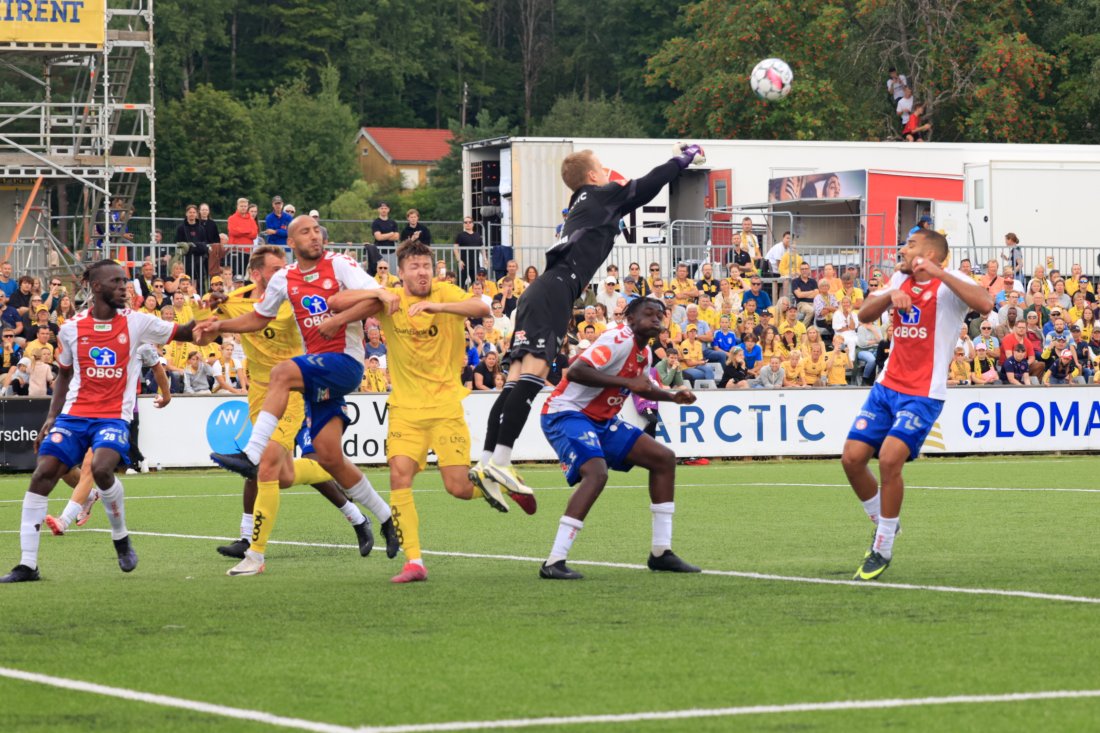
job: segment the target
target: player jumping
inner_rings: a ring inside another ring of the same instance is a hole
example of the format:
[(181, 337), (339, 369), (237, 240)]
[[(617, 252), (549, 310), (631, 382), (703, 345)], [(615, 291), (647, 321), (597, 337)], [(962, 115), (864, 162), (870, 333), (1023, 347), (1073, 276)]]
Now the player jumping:
[[(342, 322), (333, 334), (322, 331), (322, 323), (334, 317), (328, 304), (335, 295), (346, 288), (366, 290), (388, 305), (395, 306), (399, 298), (384, 290), (349, 257), (324, 251), (320, 226), (313, 218), (305, 215), (295, 218), (288, 227), (288, 239), (298, 261), (272, 275), (263, 296), (252, 312), (224, 321), (207, 321), (195, 327), (205, 341), (220, 333), (250, 333), (264, 328), (277, 316), (282, 302), (290, 301), (307, 353), (282, 362), (272, 370), (268, 391), (245, 450), (235, 454), (211, 454), (212, 461), (247, 478), (258, 478), (258, 492), (254, 513), (253, 545), (266, 546), (279, 508), (279, 476), (285, 466), (281, 451), (264, 453), (287, 409), (291, 392), (301, 392), (306, 403), (310, 439), (321, 467), (332, 476), (351, 498), (368, 508), (380, 521), (390, 559), (400, 550), (389, 507), (358, 468), (344, 456), (340, 439), (348, 422), (344, 396), (358, 388), (363, 376), (364, 343), (362, 321)], [(229, 572), (234, 575), (254, 575), (264, 571), (264, 555), (250, 548), (241, 563)]]
[(559, 525), (551, 553), (539, 572), (541, 578), (569, 580), (584, 577), (565, 564), (569, 550), (587, 515), (606, 484), (609, 468), (626, 472), (636, 465), (648, 469), (652, 519), (652, 544), (647, 563), (650, 570), (692, 573), (701, 569), (685, 562), (671, 551), (674, 498), (675, 457), (672, 451), (638, 428), (618, 418), (618, 413), (631, 392), (650, 400), (692, 404), (696, 398), (690, 390), (667, 391), (654, 384), (647, 375), (651, 357), (648, 343), (660, 333), (665, 306), (653, 298), (638, 298), (626, 308), (626, 327), (607, 330), (575, 360), (544, 406), (541, 421), (544, 434), (557, 453), (569, 485), (580, 484), (570, 498)]
[(93, 450), (92, 472), (111, 527), (111, 535), (122, 572), (132, 572), (139, 561), (126, 530), (123, 485), (114, 472), (120, 462), (128, 462), (129, 444), (128, 422), (132, 418), (141, 364), (136, 352), (143, 343), (161, 344), (173, 339), (192, 340), (194, 323), (179, 325), (127, 309), (127, 278), (124, 269), (109, 259), (92, 264), (83, 276), (93, 298), (91, 307), (63, 325), (58, 333), (60, 371), (46, 420), (36, 441), (39, 459), (23, 502), (20, 530), (21, 562), (0, 583), (35, 581), (39, 579), (38, 554), (41, 527), (47, 514), (48, 497), (59, 480), (74, 466), (79, 465), (89, 447)]
[(704, 160), (702, 147), (693, 144), (678, 146), (675, 157), (643, 176), (621, 185), (609, 182), (609, 173), (590, 149), (571, 154), (564, 159), (561, 170), (562, 180), (573, 192), (567, 217), (559, 241), (547, 251), (547, 268), (526, 290), (518, 305), (513, 334), (511, 362), (505, 386), (490, 411), (481, 461), (470, 471), (471, 480), (484, 490), (488, 481), (494, 481), (511, 494), (532, 494), (511, 465), (512, 449), (528, 418), (533, 400), (545, 384), (545, 379), (566, 335), (573, 305), (609, 254), (619, 231), (619, 221), (630, 212), (652, 200), (664, 186), (676, 179), (682, 170)]
[[(392, 315), (383, 311), (379, 316), (386, 337), (392, 388), (388, 401), (387, 455), (390, 471), (390, 502), (396, 527), (407, 559), (402, 571), (392, 579), (395, 584), (427, 580), (420, 544), (418, 512), (411, 493), (414, 477), (426, 467), (429, 448), (435, 451), (445, 490), (459, 499), (483, 498), (502, 513), (509, 509), (498, 487), (490, 482), (485, 492), (471, 484), (468, 474), (470, 462), (470, 440), (461, 402), (469, 392), (459, 380), (464, 356), (464, 319), (486, 317), (491, 313), (486, 302), (448, 283), (433, 282), (434, 257), (428, 245), (409, 239), (397, 248), (398, 267), (403, 286), (390, 289), (400, 297), (400, 306)], [(346, 291), (333, 297), (331, 305), (335, 311), (363, 309), (377, 302), (368, 292)], [(533, 497), (515, 494), (514, 498), (529, 513), (534, 511)]]
[[(355, 532), (361, 556), (368, 556), (374, 543), (369, 521), (318, 463), (305, 455), (297, 460), (293, 457), (296, 439), (305, 421), (305, 406), (301, 394), (292, 391), (285, 411), (265, 451), (275, 453), (271, 460), (280, 464), (279, 482), (282, 489), (299, 484), (310, 484), (343, 513)], [(255, 422), (265, 401), (272, 370), (281, 362), (303, 354), (304, 350), (291, 305), (285, 301), (279, 308), (275, 319), (258, 332), (241, 334), (248, 367), (248, 399), (251, 422)], [(248, 314), (259, 301), (249, 294), (263, 293), (274, 274), (286, 266), (283, 247), (266, 245), (254, 249), (247, 264), (252, 284), (234, 291), (218, 303), (212, 303), (214, 316), (222, 320)], [(244, 560), (248, 548), (261, 555), (267, 550), (255, 535), (254, 512), (258, 487), (254, 479), (245, 479), (240, 540), (216, 548), (221, 555)]]
[[(910, 235), (900, 254), (899, 268), (886, 288), (866, 297), (857, 315), (862, 323), (873, 323), (892, 305), (893, 338), (890, 356), (853, 425), (843, 449), (842, 464), (853, 489), (876, 528), (872, 543), (854, 577), (858, 580), (877, 580), (890, 564), (904, 492), (902, 473), (905, 462), (916, 459), (944, 404), (948, 369), (960, 328), (969, 309), (985, 314), (994, 306), (989, 292), (961, 272), (942, 269), (948, 250), (946, 238), (934, 230), (920, 229)], [(878, 455), (881, 486), (867, 466), (871, 458)]]

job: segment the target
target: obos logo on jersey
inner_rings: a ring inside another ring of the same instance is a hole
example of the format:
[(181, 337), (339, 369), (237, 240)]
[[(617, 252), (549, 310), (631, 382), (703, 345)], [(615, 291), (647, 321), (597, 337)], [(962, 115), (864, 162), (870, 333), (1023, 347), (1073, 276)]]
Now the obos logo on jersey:
[(209, 446), (213, 451), (221, 453), (235, 453), (244, 449), (250, 438), (252, 426), (249, 417), (248, 402), (241, 400), (230, 400), (220, 404), (211, 412), (206, 424), (206, 435)]
[(904, 311), (900, 311), (900, 315), (901, 325), (895, 329), (894, 334), (896, 337), (907, 338), (927, 338), (927, 328), (919, 326), (922, 309), (912, 304), (909, 309)]
[(117, 367), (117, 353), (111, 349), (103, 347), (93, 347), (89, 352), (89, 356), (93, 359), (93, 364), (88, 366), (84, 372), (86, 376), (94, 378), (120, 378), (123, 374), (123, 370)]
[(323, 296), (317, 295), (307, 295), (302, 298), (301, 303), (302, 307), (311, 315), (304, 320), (304, 325), (308, 327), (319, 325), (322, 321), (331, 316), (327, 302)]

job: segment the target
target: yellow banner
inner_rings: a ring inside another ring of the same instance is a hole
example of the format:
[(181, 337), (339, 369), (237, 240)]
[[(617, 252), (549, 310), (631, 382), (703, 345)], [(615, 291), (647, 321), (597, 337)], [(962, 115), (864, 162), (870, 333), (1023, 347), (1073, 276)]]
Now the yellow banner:
[(57, 44), (86, 44), (100, 46), (104, 45), (106, 0), (0, 0), (0, 43)]

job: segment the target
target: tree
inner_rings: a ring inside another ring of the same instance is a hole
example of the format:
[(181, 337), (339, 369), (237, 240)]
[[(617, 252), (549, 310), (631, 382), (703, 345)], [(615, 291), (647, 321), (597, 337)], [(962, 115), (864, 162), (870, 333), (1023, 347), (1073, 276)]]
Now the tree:
[[(845, 50), (849, 40), (850, 15), (843, 0), (827, 0), (814, 4), (783, 0), (759, 0), (732, 4), (723, 0), (702, 0), (685, 9), (683, 19), (685, 35), (670, 39), (649, 60), (647, 82), (654, 86), (666, 85), (680, 94), (666, 109), (669, 129), (681, 135), (727, 138), (862, 139), (872, 135), (873, 121), (865, 75), (854, 68)], [(754, 96), (747, 81), (751, 70), (760, 59), (776, 55), (790, 63), (795, 75), (791, 96), (777, 103), (768, 103)]]
[(1052, 95), (1051, 79), (1060, 62), (1030, 38), (1025, 30), (1031, 19), (1030, 3), (1007, 0), (972, 3), (961, 0), (861, 0), (855, 18), (864, 28), (854, 48), (855, 55), (878, 59), (878, 76), (885, 77), (886, 66), (896, 66), (907, 74), (917, 100), (925, 103), (929, 116), (935, 117), (937, 138), (978, 141), (1051, 142), (1061, 137), (1054, 109), (1044, 101)]
[(332, 66), (321, 71), (321, 90), (317, 96), (311, 96), (304, 81), (299, 79), (276, 91), (273, 100), (262, 96), (254, 96), (251, 108), (252, 116), (257, 131), (265, 172), (265, 189), (267, 193), (280, 195), (303, 211), (331, 200), (337, 192), (348, 187), (358, 175), (353, 141), (358, 128), (350, 108), (341, 102), (338, 95), (339, 74)]
[[(155, 39), (157, 48), (158, 86), (172, 98), (186, 94), (191, 90), (197, 70), (206, 70), (209, 53), (228, 46), (229, 39), (227, 23), (237, 0), (157, 0), (156, 7)], [(201, 81), (210, 82), (209, 76), (204, 73)]]
[(524, 95), (524, 130), (529, 132), (532, 126), (533, 102), (535, 91), (548, 60), (550, 53), (552, 34), (549, 27), (550, 20), (553, 14), (554, 0), (518, 0), (518, 25)]
[(255, 127), (246, 107), (226, 93), (205, 85), (201, 85), (182, 99), (169, 102), (160, 108), (157, 131), (158, 157), (158, 201), (160, 209), (168, 218), (181, 215), (185, 203), (210, 202), (213, 209), (224, 215), (232, 211), (237, 197), (244, 195), (254, 197), (260, 190), (264, 171)]
[(636, 111), (620, 97), (606, 98), (602, 95), (592, 100), (581, 99), (575, 92), (558, 97), (551, 109), (535, 127), (534, 134), (538, 136), (553, 136), (614, 137), (637, 138), (646, 137), (647, 133)]

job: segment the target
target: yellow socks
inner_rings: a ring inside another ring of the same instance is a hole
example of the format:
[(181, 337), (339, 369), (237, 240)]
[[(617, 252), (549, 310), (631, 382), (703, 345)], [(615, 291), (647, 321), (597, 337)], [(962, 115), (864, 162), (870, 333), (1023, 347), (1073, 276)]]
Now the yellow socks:
[(420, 563), (422, 555), (419, 534), (419, 520), (411, 488), (391, 490), (390, 498), (392, 514), (397, 534), (408, 561)]
[(261, 554), (265, 553), (267, 543), (270, 537), (279, 510), (280, 498), (279, 482), (277, 481), (258, 482), (258, 490), (253, 513), (254, 518), (250, 549), (254, 552)]
[(322, 483), (333, 480), (331, 475), (320, 466), (315, 460), (308, 458), (297, 458), (293, 460), (294, 466), (294, 479), (296, 485), (310, 485)]

